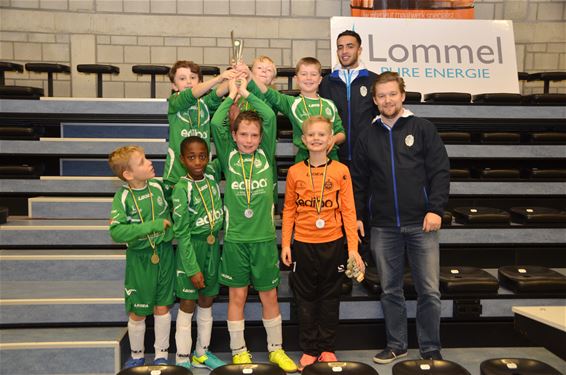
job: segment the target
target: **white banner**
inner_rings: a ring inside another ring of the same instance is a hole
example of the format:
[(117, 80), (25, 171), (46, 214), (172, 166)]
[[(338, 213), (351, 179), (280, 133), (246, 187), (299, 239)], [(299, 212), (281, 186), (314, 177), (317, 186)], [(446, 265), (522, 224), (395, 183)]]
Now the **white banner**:
[(519, 88), (512, 21), (416, 19), (395, 19), (344, 17), (331, 17), (332, 67), (337, 64), (335, 41), (339, 33), (345, 30), (355, 30), (362, 37), (362, 60), (368, 69), (378, 74), (388, 70), (397, 72), (405, 79), (407, 91), (417, 91), (423, 94), (434, 92), (466, 92), (471, 94), (490, 93), (519, 93)]

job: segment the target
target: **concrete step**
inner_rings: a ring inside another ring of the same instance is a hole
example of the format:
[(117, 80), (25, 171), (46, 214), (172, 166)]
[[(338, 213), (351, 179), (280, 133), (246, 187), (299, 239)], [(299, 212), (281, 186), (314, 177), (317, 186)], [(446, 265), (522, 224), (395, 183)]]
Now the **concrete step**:
[[(111, 239), (108, 232), (108, 220), (57, 220), (19, 219), (10, 217), (7, 223), (0, 226), (0, 244), (4, 246), (42, 246), (48, 244), (52, 246), (97, 246), (116, 245)], [(564, 243), (564, 228), (530, 228), (515, 224), (506, 227), (490, 228), (475, 228), (456, 224), (439, 231), (441, 244), (505, 244), (512, 243), (535, 244), (551, 244)], [(281, 242), (281, 232), (277, 223), (277, 243)]]
[(41, 196), (28, 199), (28, 214), (30, 218), (37, 219), (106, 219), (110, 216), (112, 201), (112, 197), (49, 197)]
[(125, 250), (91, 249), (65, 250), (54, 249), (50, 250), (0, 250), (0, 282), (38, 281), (102, 281), (123, 280), (126, 259)]
[[(0, 180), (0, 193), (22, 193), (51, 194), (55, 193), (62, 194), (105, 194), (112, 195), (124, 183), (115, 177), (103, 176), (43, 176), (39, 179), (8, 179)], [(541, 195), (550, 196), (564, 196), (564, 182), (484, 182), (466, 182), (451, 182), (450, 187), (450, 195), (455, 196), (483, 195), (492, 196), (537, 196)], [(285, 181), (278, 181), (278, 188), (280, 192), (285, 192)], [(225, 183), (223, 180), (220, 185), (223, 192)]]
[(127, 328), (39, 328), (37, 329), (6, 329), (0, 330), (0, 366), (2, 374), (108, 374), (116, 374), (120, 369), (123, 362), (122, 353), (126, 353)]
[[(150, 155), (164, 158), (167, 154), (168, 143), (165, 137), (169, 136), (166, 134), (164, 138), (112, 138), (100, 137), (89, 138), (83, 137), (71, 138), (67, 137), (61, 138), (52, 138), (46, 137), (39, 140), (0, 140), (0, 149), (2, 154), (34, 155), (57, 156), (62, 156), (105, 157), (116, 148), (126, 145), (136, 144), (143, 147), (146, 155)], [(296, 147), (291, 143), (283, 140), (277, 144), (276, 155), (282, 157), (293, 157), (296, 153)], [(214, 155), (216, 150), (212, 143), (211, 151)], [(547, 152), (553, 155), (553, 151), (550, 148)], [(553, 147), (551, 146), (541, 146), (544, 147)]]

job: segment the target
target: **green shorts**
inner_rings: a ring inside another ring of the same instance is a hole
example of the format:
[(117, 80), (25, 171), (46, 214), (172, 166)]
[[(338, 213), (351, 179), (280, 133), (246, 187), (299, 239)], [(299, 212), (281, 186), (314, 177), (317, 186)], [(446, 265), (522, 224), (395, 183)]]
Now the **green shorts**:
[(201, 238), (194, 236), (191, 240), (196, 257), (198, 265), (203, 275), (205, 283), (205, 288), (197, 290), (191, 281), (189, 276), (184, 272), (181, 257), (181, 252), (177, 250), (176, 277), (176, 294), (179, 298), (189, 300), (197, 300), (199, 295), (211, 297), (218, 295), (220, 285), (218, 281), (218, 271), (220, 260), (220, 252), (219, 241), (217, 240), (214, 245), (209, 245), (206, 240), (206, 236)]
[(153, 252), (151, 247), (143, 250), (127, 251), (124, 291), (126, 311), (131, 312), (139, 316), (145, 316), (153, 314), (153, 310), (155, 306), (168, 306), (174, 303), (175, 299), (174, 293), (175, 273), (175, 258), (173, 248), (171, 242), (157, 244), (157, 253), (160, 259), (158, 264), (152, 264), (151, 259)]
[(279, 259), (275, 239), (270, 241), (247, 243), (224, 242), (223, 250), (220, 264), (219, 279), (221, 284), (231, 287), (244, 287), (252, 284), (257, 291), (268, 291), (278, 286), (280, 281)]

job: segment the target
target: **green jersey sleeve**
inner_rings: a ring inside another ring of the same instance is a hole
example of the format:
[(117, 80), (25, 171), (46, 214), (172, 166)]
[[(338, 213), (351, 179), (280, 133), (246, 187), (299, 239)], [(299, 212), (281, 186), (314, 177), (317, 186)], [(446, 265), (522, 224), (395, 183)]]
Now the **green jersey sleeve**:
[(207, 106), (209, 110), (210, 114), (216, 111), (222, 102), (222, 98), (218, 97), (216, 93), (216, 89), (212, 89), (209, 93), (205, 95), (202, 99)]
[(229, 124), (225, 121), (227, 117), (230, 107), (235, 102), (228, 96), (221, 104), (215, 113), (211, 121), (211, 133), (212, 133), (216, 150), (216, 155), (224, 169), (227, 164), (227, 155), (233, 141), (232, 140)]
[(173, 114), (187, 109), (191, 106), (196, 104), (197, 100), (192, 93), (192, 89), (187, 89), (180, 92), (175, 93), (170, 96), (168, 100), (168, 113)]
[(208, 163), (207, 168), (207, 173), (213, 176), (214, 179), (218, 184), (221, 180), (221, 167), (220, 162), (218, 158), (214, 159)]
[(276, 116), (272, 109), (262, 100), (253, 94), (250, 93), (247, 99), (253, 106), (262, 119), (263, 132), (261, 144), (260, 145), (271, 159), (275, 155), (276, 143)]
[(172, 194), (173, 210), (173, 228), (175, 236), (178, 242), (177, 249), (180, 253), (180, 257), (184, 271), (189, 277), (194, 275), (200, 271), (194, 250), (191, 240), (191, 229), (193, 226), (190, 213), (188, 209), (190, 196), (187, 191), (185, 181), (181, 181), (176, 184)]
[(111, 212), (110, 225), (109, 229), (111, 237), (116, 243), (129, 243), (154, 232), (164, 232), (164, 219), (157, 219), (154, 221), (149, 221), (142, 223), (133, 223), (129, 222), (124, 203), (121, 195), (128, 192), (121, 188), (115, 195), (113, 200)]
[(265, 100), (274, 108), (288, 117), (291, 118), (292, 114), (291, 106), (293, 102), (296, 98), (292, 96), (283, 94), (278, 91), (268, 87), (268, 91), (265, 94)]

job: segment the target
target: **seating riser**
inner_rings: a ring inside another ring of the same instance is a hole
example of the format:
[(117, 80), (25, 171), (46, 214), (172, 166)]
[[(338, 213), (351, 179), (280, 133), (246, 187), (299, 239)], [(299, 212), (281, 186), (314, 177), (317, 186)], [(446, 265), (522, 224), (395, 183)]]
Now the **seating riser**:
[(17, 281), (99, 281), (123, 280), (125, 265), (125, 257), (122, 259), (100, 260), (96, 259), (80, 260), (14, 260), (8, 261), (4, 260), (0, 262), (0, 282)]

